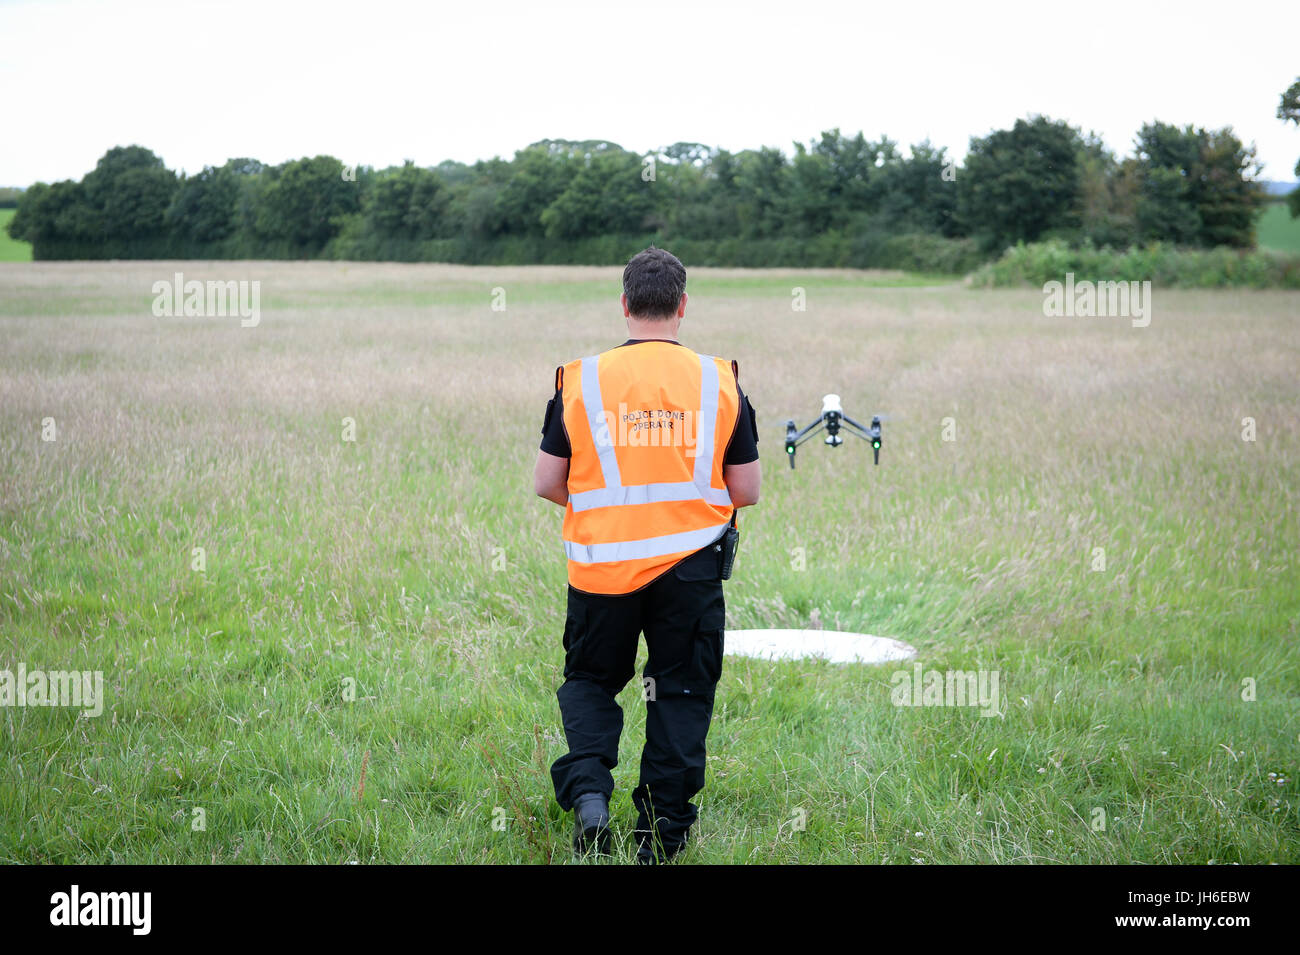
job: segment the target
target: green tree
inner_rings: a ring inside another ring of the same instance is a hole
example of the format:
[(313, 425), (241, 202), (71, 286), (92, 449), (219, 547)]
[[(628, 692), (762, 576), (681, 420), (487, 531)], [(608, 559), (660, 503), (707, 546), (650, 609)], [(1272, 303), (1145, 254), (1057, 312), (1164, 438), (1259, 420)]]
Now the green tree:
[(1137, 163), (1130, 158), (1120, 162), (1097, 135), (1088, 135), (1084, 141), (1080, 161), (1079, 223), (1081, 236), (1100, 246), (1127, 247), (1137, 240)]
[(1181, 128), (1158, 122), (1144, 124), (1137, 137), (1136, 149), (1139, 177), (1137, 208), (1138, 231), (1143, 239), (1166, 239), (1178, 243), (1205, 246), (1253, 247), (1255, 218), (1264, 194), (1255, 179), (1261, 170), (1253, 147), (1244, 146), (1229, 127), (1213, 131), (1189, 125)]
[(8, 227), (11, 237), (32, 243), (34, 257), (38, 259), (49, 257), (52, 247), (62, 243), (89, 243), (102, 236), (101, 222), (86, 198), (83, 183), (67, 180), (48, 185), (39, 182), (26, 190)]
[(741, 234), (738, 208), (740, 191), (738, 183), (739, 167), (736, 156), (726, 150), (715, 150), (705, 162), (689, 161), (670, 166), (667, 181), (668, 228), (671, 235), (705, 239), (733, 238)]
[(809, 152), (802, 143), (795, 142), (795, 154), (789, 170), (789, 192), (788, 197), (789, 219), (780, 230), (783, 234), (810, 237), (826, 233), (840, 217), (837, 208), (840, 198), (838, 184), (835, 180), (829, 156), (821, 152)]
[(717, 155), (717, 150), (699, 143), (678, 142), (661, 149), (654, 155), (656, 176), (652, 191), (652, 205), (645, 224), (665, 237), (709, 238), (713, 236), (709, 202), (711, 185), (709, 170)]
[(1181, 245), (1195, 245), (1202, 230), (1202, 223), (1194, 202), (1190, 198), (1189, 184), (1181, 172), (1175, 169), (1155, 167), (1143, 171), (1140, 178), (1139, 193), (1136, 206), (1136, 224), (1138, 236), (1142, 241), (1166, 241)]
[(195, 176), (183, 178), (166, 216), (167, 222), (175, 235), (200, 243), (211, 243), (226, 239), (234, 233), (239, 225), (237, 217), (242, 185), (237, 171), (228, 163), (220, 167), (207, 166)]
[[(1277, 115), (1280, 120), (1300, 126), (1300, 77), (1287, 90), (1282, 93)], [(1292, 218), (1300, 217), (1300, 185), (1288, 194), (1287, 199), (1290, 214)], [(1300, 180), (1300, 160), (1297, 161), (1293, 174)]]
[(541, 218), (547, 237), (573, 239), (610, 234), (625, 234), (642, 230), (653, 207), (653, 183), (642, 179), (642, 159), (631, 152), (601, 150), (589, 154), (577, 163), (575, 172), (565, 189), (542, 213)]
[(743, 238), (760, 238), (777, 237), (789, 233), (791, 221), (791, 168), (784, 155), (777, 149), (764, 147), (756, 151), (744, 151), (736, 156), (735, 195), (738, 224)]
[(569, 151), (550, 149), (546, 143), (538, 143), (518, 152), (511, 166), (509, 178), (503, 183), (498, 200), (502, 233), (539, 236), (545, 233), (542, 218), (543, 212), (563, 194), (573, 173), (571, 165), (574, 161)]
[(440, 177), (433, 170), (415, 166), (409, 159), (402, 167), (385, 171), (377, 176), (367, 197), (366, 214), (371, 230), (382, 237), (420, 241), (436, 238), (449, 201), (449, 197)]
[(948, 158), (944, 147), (937, 148), (926, 140), (912, 146), (908, 157), (892, 156), (879, 169), (877, 175), (880, 198), (879, 215), (886, 228), (896, 232), (931, 232), (949, 236), (958, 235), (959, 227), (956, 217), (958, 189), (955, 166)]
[(1020, 241), (1035, 241), (1051, 231), (1067, 231), (1077, 227), (1080, 186), (1080, 156), (1083, 144), (1079, 131), (1065, 123), (1038, 116), (1017, 120), (1012, 129), (996, 131), (983, 138), (972, 138), (962, 174), (963, 184), (959, 191), (958, 214), (965, 232), (978, 238), (986, 248), (993, 249)]
[(100, 236), (110, 239), (136, 239), (158, 237), (167, 234), (166, 213), (179, 186), (175, 173), (165, 168), (162, 159), (146, 148), (134, 145), (110, 149), (83, 179), (84, 196), (98, 222), (96, 230)]
[(812, 144), (812, 150), (815, 155), (824, 157), (829, 165), (833, 214), (832, 219), (834, 226), (840, 227), (858, 218), (863, 214), (875, 214), (879, 209), (887, 187), (880, 171), (900, 159), (895, 142), (883, 136), (875, 142), (868, 141), (861, 132), (851, 138), (845, 136), (836, 128), (821, 133), (819, 139)]
[(37, 211), (51, 187), (39, 181), (26, 190), (19, 200), (14, 214), (6, 228), (9, 235), (16, 240), (36, 243), (47, 224), (46, 218)]
[(481, 160), (450, 177), (448, 219), (458, 233), (478, 242), (490, 240), (504, 233), (506, 226), (500, 197), (510, 178), (511, 164), (497, 156), (490, 160)]
[(362, 183), (344, 178), (344, 165), (333, 156), (318, 156), (289, 162), (280, 169), (271, 171), (272, 178), (260, 195), (256, 213), (258, 230), (269, 238), (286, 240), (300, 250), (318, 251), (340, 231), (346, 217), (360, 209)]

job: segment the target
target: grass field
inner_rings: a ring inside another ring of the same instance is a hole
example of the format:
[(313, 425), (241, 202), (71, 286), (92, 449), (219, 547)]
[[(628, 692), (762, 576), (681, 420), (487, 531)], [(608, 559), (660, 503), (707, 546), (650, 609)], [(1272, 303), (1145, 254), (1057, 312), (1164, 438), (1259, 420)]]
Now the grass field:
[(1257, 224), (1257, 243), (1259, 247), (1296, 253), (1300, 253), (1300, 219), (1292, 218), (1285, 202), (1274, 202), (1267, 205), (1261, 214)]
[[(547, 766), (565, 751), (554, 693), (561, 680), (565, 573), (556, 507), (532, 496), (531, 468), (556, 364), (623, 341), (618, 269), (193, 262), (0, 265), (0, 668), (103, 670), (107, 703), (97, 719), (49, 706), (0, 709), (0, 862), (565, 862), (571, 822), (554, 803)], [(832, 627), (897, 637), (916, 646), (925, 669), (997, 671), (1003, 711), (892, 705), (895, 667), (727, 660), (718, 692), (699, 827), (683, 862), (1300, 863), (1300, 576), (1295, 559), (1300, 536), (1300, 298), (1295, 293), (1156, 291), (1149, 328), (1121, 319), (1045, 318), (1039, 291), (983, 291), (869, 273), (694, 270), (683, 341), (700, 351), (736, 358), (762, 424), (763, 501), (742, 513), (741, 555), (727, 591), (729, 627)], [(231, 318), (154, 318), (150, 285), (180, 269), (187, 279), (259, 279), (263, 313), (254, 329)], [(826, 391), (838, 391), (851, 415), (890, 412), (879, 468), (862, 441), (833, 450), (810, 443), (791, 472), (781, 446), (785, 417), (811, 418)], [(625, 853), (644, 715), (635, 681), (620, 696), (627, 717), (613, 809)], [(791, 311), (791, 287), (807, 289), (807, 311)]]
[(32, 248), (29, 243), (17, 241), (11, 238), (6, 230), (9, 222), (17, 210), (0, 208), (0, 262), (27, 262), (32, 261)]

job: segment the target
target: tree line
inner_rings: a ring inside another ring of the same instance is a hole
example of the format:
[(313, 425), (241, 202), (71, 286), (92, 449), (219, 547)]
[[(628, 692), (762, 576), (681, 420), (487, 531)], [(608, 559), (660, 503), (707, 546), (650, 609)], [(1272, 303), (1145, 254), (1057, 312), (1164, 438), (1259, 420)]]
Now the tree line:
[(543, 140), (518, 151), (513, 158), (384, 168), (350, 167), (331, 155), (303, 158), (274, 165), (243, 157), (187, 175), (174, 172), (151, 150), (137, 145), (110, 149), (82, 180), (34, 185), (22, 193), (9, 232), (33, 245), (35, 258), (346, 258), (408, 261), (617, 263), (650, 242), (686, 250), (694, 264), (872, 266), (964, 271), (1015, 243), (1053, 239), (1113, 247), (1159, 242), (1195, 248), (1254, 246), (1254, 216), (1263, 199), (1256, 156), (1231, 131), (1149, 122), (1136, 135), (1132, 155), (1118, 157), (1097, 138), (1065, 123), (1034, 115), (972, 141), (961, 165), (927, 141), (901, 150), (896, 142), (829, 130), (787, 155), (774, 147), (736, 152), (697, 143), (677, 143), (644, 156), (607, 141)]

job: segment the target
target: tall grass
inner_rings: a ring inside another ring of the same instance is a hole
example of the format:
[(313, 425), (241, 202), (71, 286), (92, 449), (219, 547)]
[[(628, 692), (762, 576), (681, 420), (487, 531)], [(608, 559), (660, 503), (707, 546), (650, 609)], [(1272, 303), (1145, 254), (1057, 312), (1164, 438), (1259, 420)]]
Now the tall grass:
[[(564, 577), (557, 508), (531, 495), (530, 471), (555, 364), (623, 340), (617, 269), (184, 262), (0, 266), (0, 667), (102, 669), (109, 696), (99, 719), (53, 708), (0, 708), (0, 860), (34, 862), (559, 862), (568, 860), (569, 821), (555, 806), (546, 767), (565, 750), (554, 693), (561, 680)], [(727, 659), (717, 698), (700, 826), (685, 862), (1300, 862), (1297, 810), (1300, 422), (1295, 296), (1280, 292), (1168, 291), (1147, 329), (1120, 320), (1044, 318), (1038, 291), (899, 287), (897, 275), (692, 270), (684, 341), (701, 351), (736, 358), (762, 422), (763, 501), (741, 514), (742, 550), (727, 592), (729, 627), (822, 626), (889, 635), (917, 645), (925, 668), (999, 671), (1003, 715), (985, 719), (973, 708), (892, 706), (891, 665), (872, 667)], [(263, 320), (153, 318), (150, 285), (180, 269), (186, 277), (261, 280)], [(809, 418), (827, 390), (841, 393), (850, 415), (890, 412), (879, 468), (865, 445), (808, 446), (791, 472), (780, 445), (785, 417)], [(635, 682), (620, 697), (627, 715), (613, 814), (626, 849), (644, 714)], [(807, 311), (792, 311), (792, 286), (806, 289)], [(57, 441), (40, 440), (45, 417), (57, 423)], [(1246, 416), (1258, 423), (1255, 442), (1240, 438)], [(343, 418), (355, 419), (356, 442), (342, 441)]]

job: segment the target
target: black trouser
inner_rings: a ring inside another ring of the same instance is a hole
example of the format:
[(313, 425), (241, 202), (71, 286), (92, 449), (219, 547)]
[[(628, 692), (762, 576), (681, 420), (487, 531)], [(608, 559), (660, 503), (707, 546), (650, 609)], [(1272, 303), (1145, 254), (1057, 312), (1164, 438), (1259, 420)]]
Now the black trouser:
[(641, 758), (639, 785), (633, 794), (638, 839), (647, 846), (657, 833), (663, 853), (671, 855), (684, 845), (698, 808), (689, 800), (703, 788), (705, 777), (705, 744), (723, 659), (725, 605), (716, 552), (711, 545), (687, 558), (641, 591), (621, 596), (590, 595), (569, 588), (565, 632), (565, 683), (556, 691), (570, 752), (553, 763), (551, 773), (559, 806), (567, 812), (581, 794), (596, 792), (611, 796), (624, 714), (614, 698), (633, 676), (639, 634), (645, 632), (648, 655), (642, 688), (646, 706), (646, 739)]

